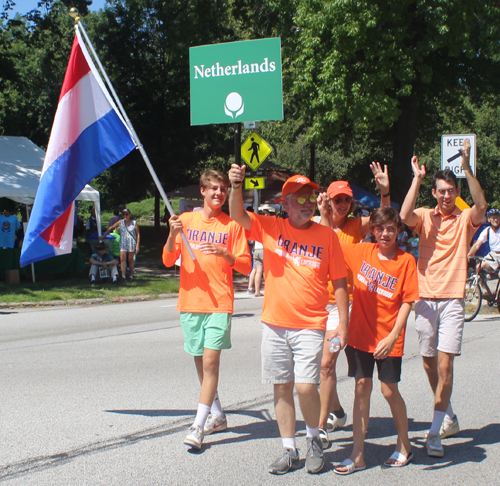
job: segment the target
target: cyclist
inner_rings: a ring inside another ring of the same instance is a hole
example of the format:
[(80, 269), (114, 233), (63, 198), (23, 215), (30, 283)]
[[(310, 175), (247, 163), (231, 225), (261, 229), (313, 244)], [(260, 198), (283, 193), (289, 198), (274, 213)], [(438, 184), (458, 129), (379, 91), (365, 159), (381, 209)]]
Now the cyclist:
[(487, 212), (487, 216), (490, 226), (484, 229), (480, 234), (475, 244), (469, 249), (468, 257), (474, 256), (479, 249), (484, 243), (488, 242), (490, 247), (490, 251), (481, 263), (481, 268), (489, 272), (496, 272), (500, 265), (500, 209), (493, 208)]

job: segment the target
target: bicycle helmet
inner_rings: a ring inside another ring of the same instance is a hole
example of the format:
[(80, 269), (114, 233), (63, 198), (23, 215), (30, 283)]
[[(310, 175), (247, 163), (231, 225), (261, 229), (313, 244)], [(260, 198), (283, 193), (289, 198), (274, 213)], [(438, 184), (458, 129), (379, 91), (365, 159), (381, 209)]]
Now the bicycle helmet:
[(498, 216), (500, 216), (500, 210), (495, 208), (491, 209), (487, 212), (487, 217)]

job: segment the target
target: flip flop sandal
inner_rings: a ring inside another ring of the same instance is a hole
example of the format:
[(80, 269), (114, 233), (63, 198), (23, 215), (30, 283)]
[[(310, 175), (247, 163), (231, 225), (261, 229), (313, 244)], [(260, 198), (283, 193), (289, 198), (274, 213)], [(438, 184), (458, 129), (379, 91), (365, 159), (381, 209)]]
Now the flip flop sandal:
[[(403, 454), (397, 451), (394, 451), (392, 455), (389, 458), (384, 464), (384, 466), (389, 467), (403, 467), (413, 460), (413, 452), (410, 452), (407, 457)], [(391, 459), (395, 461), (397, 462), (389, 462)]]
[[(366, 469), (366, 464), (362, 466), (355, 466), (354, 462), (350, 459), (348, 458), (343, 461), (338, 465), (334, 468), (334, 472), (339, 475), (348, 475), (353, 473), (359, 471)], [(344, 468), (347, 470), (341, 470), (337, 468)]]

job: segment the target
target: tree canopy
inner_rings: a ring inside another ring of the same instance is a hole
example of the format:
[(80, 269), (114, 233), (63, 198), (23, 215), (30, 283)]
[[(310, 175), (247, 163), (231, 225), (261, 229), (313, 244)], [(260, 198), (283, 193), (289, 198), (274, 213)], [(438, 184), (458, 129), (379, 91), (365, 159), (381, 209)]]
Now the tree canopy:
[[(262, 122), (260, 132), (274, 148), (273, 159), (278, 164), (306, 174), (314, 170), (316, 180), (325, 185), (336, 179), (345, 179), (374, 190), (368, 165), (374, 159), (390, 165), (394, 199), (402, 201), (411, 181), (410, 158), (416, 151), (431, 170), (438, 168), (440, 135), (444, 133), (476, 133), (478, 141), (478, 175), (490, 201), (500, 201), (500, 192), (491, 176), (499, 177), (498, 162), (499, 153), (498, 124), (500, 84), (500, 9), (496, 2), (425, 0), (258, 0), (109, 0), (103, 10), (89, 13), (90, 0), (45, 0), (25, 16), (10, 17), (11, 0), (4, 0), (3, 18), (0, 22), (0, 134), (26, 136), (42, 147), (46, 147), (73, 38), (73, 21), (67, 14), (68, 7), (76, 5), (96, 49), (166, 190), (196, 182), (199, 173), (209, 167), (226, 171), (233, 157), (232, 125), (191, 127), (189, 117), (189, 46), (277, 36), (282, 39), (284, 107), (285, 119), (281, 122)], [(92, 182), (101, 192), (104, 207), (113, 205), (154, 195), (154, 185), (140, 157), (135, 152)], [(422, 202), (433, 203), (422, 191)], [(311, 167), (311, 152), (315, 153), (315, 168)]]

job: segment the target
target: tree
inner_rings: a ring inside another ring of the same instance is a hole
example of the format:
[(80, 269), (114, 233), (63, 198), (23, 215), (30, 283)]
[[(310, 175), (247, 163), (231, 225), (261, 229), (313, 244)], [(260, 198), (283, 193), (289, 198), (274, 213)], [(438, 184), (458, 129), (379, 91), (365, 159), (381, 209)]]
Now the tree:
[(500, 68), (499, 64), (500, 10), (490, 2), (479, 2), (472, 0), (445, 1), (401, 0), (396, 1), (378, 0), (364, 1), (298, 0), (295, 20), (299, 33), (296, 46), (296, 55), (291, 67), (293, 79), (292, 92), (302, 118), (312, 121), (308, 136), (311, 141), (322, 142), (337, 136), (344, 131), (370, 136), (378, 131), (390, 132), (393, 139), (392, 179), (398, 183), (393, 185), (393, 194), (398, 201), (403, 199), (411, 177), (408, 163), (420, 132), (427, 129), (425, 123), (437, 121), (436, 103), (456, 107), (461, 94), (468, 92), (474, 97), (481, 93), (499, 93)]

